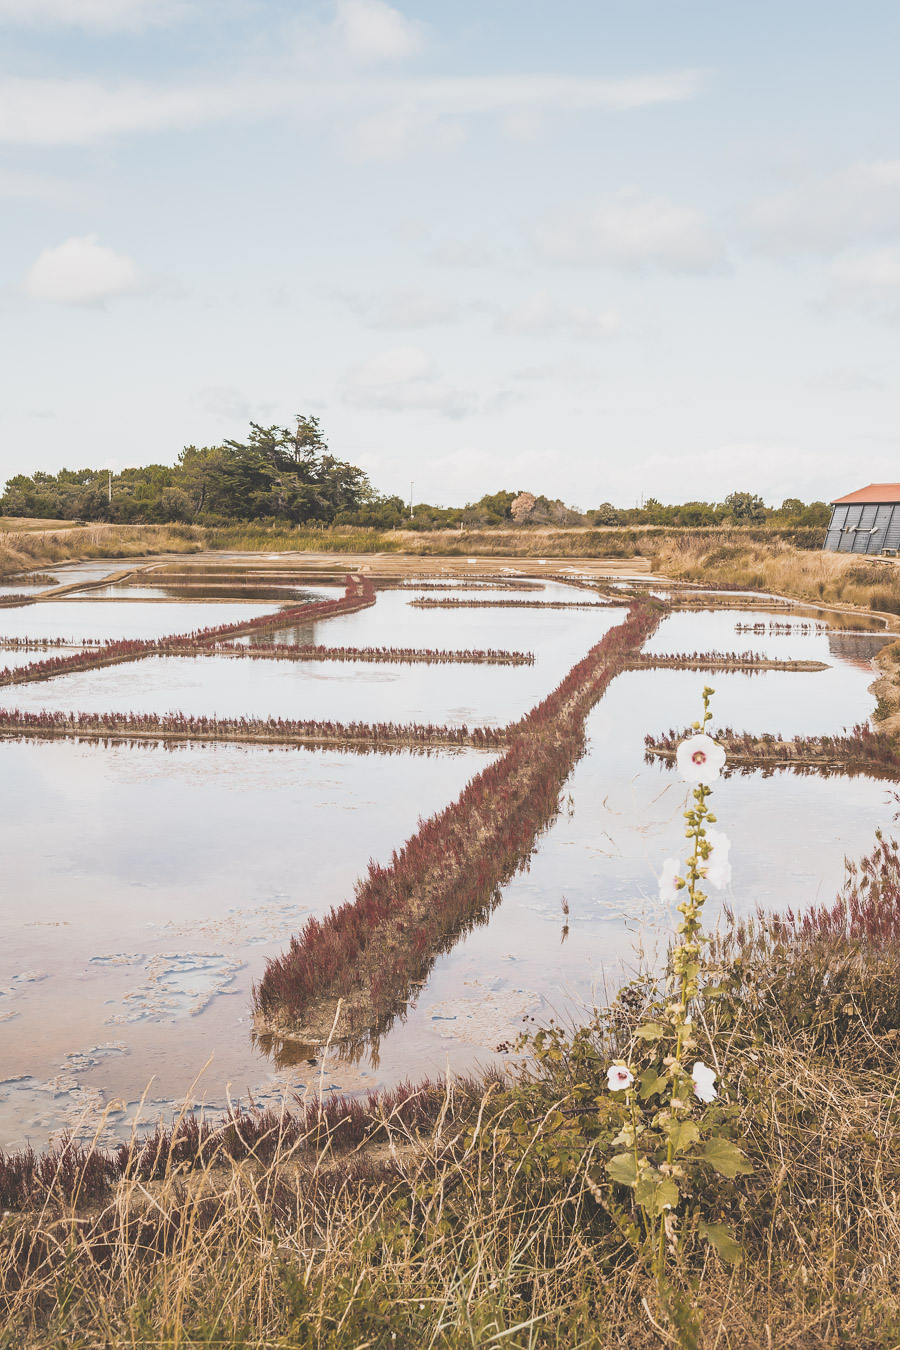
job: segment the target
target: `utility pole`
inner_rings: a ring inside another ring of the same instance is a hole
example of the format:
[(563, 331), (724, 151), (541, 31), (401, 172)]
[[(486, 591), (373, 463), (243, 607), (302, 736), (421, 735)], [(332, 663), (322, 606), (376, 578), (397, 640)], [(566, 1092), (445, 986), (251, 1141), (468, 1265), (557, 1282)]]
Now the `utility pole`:
[(414, 483), (412, 480), (410, 484), (409, 507), (409, 518), (412, 519), (413, 517), (413, 493)]
[(108, 498), (110, 505), (112, 502), (112, 472), (111, 468), (108, 472)]

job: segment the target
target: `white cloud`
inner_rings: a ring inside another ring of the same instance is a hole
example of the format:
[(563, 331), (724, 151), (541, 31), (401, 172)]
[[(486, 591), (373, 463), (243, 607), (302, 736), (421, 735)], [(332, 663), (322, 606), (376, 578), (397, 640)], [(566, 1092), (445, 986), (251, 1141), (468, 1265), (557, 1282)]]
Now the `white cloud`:
[(368, 296), (347, 295), (343, 297), (351, 308), (368, 328), (386, 329), (423, 328), (454, 322), (458, 316), (458, 305), (447, 298), (412, 289), (401, 289)]
[(667, 199), (646, 197), (636, 187), (627, 187), (602, 198), (591, 207), (568, 209), (541, 226), (537, 236), (538, 246), (548, 259), (572, 265), (607, 265), (640, 272), (654, 270), (685, 273), (721, 271), (725, 264), (724, 248), (702, 215), (693, 209), (675, 204)]
[(884, 380), (859, 367), (834, 367), (808, 379), (806, 383), (807, 388), (824, 392), (854, 392), (882, 390), (886, 387)]
[(517, 306), (498, 317), (495, 326), (498, 330), (540, 336), (560, 335), (581, 340), (593, 340), (609, 338), (619, 329), (619, 315), (615, 310), (593, 311), (586, 307), (566, 305), (552, 299), (545, 290), (532, 296)]
[(426, 256), (428, 261), (444, 267), (467, 269), (482, 268), (490, 265), (496, 260), (493, 251), (484, 245), (473, 240), (450, 240), (436, 246)]
[(239, 423), (245, 424), (251, 420), (270, 415), (274, 412), (276, 404), (270, 401), (262, 401), (250, 399), (237, 388), (230, 385), (209, 386), (198, 389), (192, 396), (193, 403), (200, 409), (218, 421), (232, 425)]
[(888, 247), (879, 250), (848, 252), (835, 259), (829, 270), (829, 286), (825, 303), (826, 307), (848, 307), (893, 320), (900, 318), (900, 247)]
[(804, 180), (783, 193), (758, 199), (748, 210), (746, 224), (758, 249), (776, 255), (833, 252), (851, 245), (892, 236), (900, 229), (900, 160), (856, 163), (832, 174)]
[(352, 60), (363, 62), (393, 61), (406, 59), (416, 54), (422, 46), (422, 35), (419, 26), (407, 20), (400, 12), (381, 0), (338, 0), (334, 29), (339, 37), (343, 48)]
[(692, 72), (665, 76), (617, 80), (571, 79), (549, 76), (488, 76), (424, 79), (397, 78), (361, 79), (236, 78), (217, 82), (166, 86), (135, 82), (105, 83), (95, 79), (38, 79), (10, 77), (0, 81), (0, 143), (42, 145), (90, 144), (114, 136), (188, 128), (214, 121), (292, 115), (311, 120), (336, 119), (357, 153), (383, 158), (423, 144), (453, 146), (464, 132), (464, 118), (491, 114), (502, 115), (511, 108), (582, 111), (605, 109), (620, 111), (692, 97), (698, 83)]
[(341, 393), (344, 403), (358, 408), (394, 411), (429, 411), (452, 417), (460, 417), (470, 410), (471, 400), (467, 393), (445, 384), (435, 364), (420, 348), (402, 347), (390, 350), (352, 367), (347, 372), (342, 383)]
[(132, 29), (167, 23), (182, 17), (187, 11), (187, 5), (179, 0), (0, 0), (0, 23), (21, 26), (43, 26), (58, 25), (102, 29)]
[(84, 204), (87, 196), (83, 187), (79, 184), (45, 175), (0, 171), (0, 200), (20, 202), (36, 202), (50, 207), (67, 208)]
[(43, 250), (25, 275), (23, 286), (26, 294), (34, 298), (70, 304), (100, 304), (113, 297), (135, 291), (139, 284), (137, 268), (132, 259), (99, 244), (97, 234), (67, 239), (62, 245)]
[(512, 378), (523, 383), (563, 382), (584, 386), (594, 386), (603, 378), (597, 368), (584, 362), (569, 360), (519, 368), (512, 373)]
[[(889, 454), (882, 454), (866, 458), (849, 456), (846, 447), (828, 453), (819, 444), (802, 447), (788, 443), (733, 441), (693, 453), (678, 455), (659, 452), (637, 463), (624, 461), (610, 474), (610, 491), (605, 494), (612, 501), (623, 500), (633, 491), (637, 473), (645, 491), (669, 502), (683, 502), (687, 496), (720, 501), (733, 490), (747, 490), (764, 493), (766, 502), (778, 504), (787, 497), (799, 497), (804, 500), (825, 500), (866, 482), (885, 481), (896, 470)], [(684, 485), (692, 485), (688, 494)]]

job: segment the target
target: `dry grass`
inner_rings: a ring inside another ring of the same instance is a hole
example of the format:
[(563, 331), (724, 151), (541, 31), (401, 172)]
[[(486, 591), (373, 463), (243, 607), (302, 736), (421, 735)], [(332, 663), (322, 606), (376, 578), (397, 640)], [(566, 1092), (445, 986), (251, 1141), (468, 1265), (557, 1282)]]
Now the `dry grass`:
[[(170, 1165), (158, 1183), (126, 1179), (108, 1204), (85, 1211), (49, 1192), (41, 1211), (4, 1217), (0, 1238), (0, 1345), (58, 1350), (72, 1346), (295, 1348), (468, 1347), (638, 1348), (672, 1345), (650, 1284), (633, 1264), (610, 1219), (585, 1188), (592, 1114), (572, 1106), (601, 1090), (612, 1044), (608, 1018), (601, 1017), (574, 1037), (559, 1036), (530, 1079), (515, 1085), (487, 1084), (481, 1095), (459, 1102), (451, 1086), (436, 1124), (421, 1135), (388, 1120), (385, 1143), (340, 1157), (287, 1148), (266, 1162), (236, 1162), (213, 1150), (191, 1173)], [(853, 1345), (858, 1350), (890, 1350), (900, 1340), (900, 1299), (894, 1257), (900, 1249), (900, 1141), (895, 1040), (884, 1036), (861, 1057), (865, 1028), (823, 1050), (802, 1026), (788, 1022), (747, 974), (716, 1020), (717, 1069), (755, 1173), (717, 1190), (712, 1184), (691, 1196), (682, 1223), (689, 1230), (692, 1210), (723, 1210), (745, 1244), (745, 1262), (735, 1270), (688, 1241), (676, 1275), (703, 1319), (702, 1350)]]
[(0, 537), (0, 576), (6, 576), (39, 566), (79, 559), (133, 557), (172, 552), (194, 553), (204, 549), (204, 532), (187, 526), (114, 526), (92, 525), (77, 529), (69, 523), (26, 522), (41, 528), (27, 529), (9, 529), (10, 521), (5, 519)]
[(879, 560), (810, 548), (799, 549), (781, 537), (740, 530), (696, 531), (668, 531), (652, 540), (652, 557), (654, 569), (680, 580), (721, 583), (770, 591), (818, 603), (866, 608), (900, 615), (900, 566), (890, 560)]

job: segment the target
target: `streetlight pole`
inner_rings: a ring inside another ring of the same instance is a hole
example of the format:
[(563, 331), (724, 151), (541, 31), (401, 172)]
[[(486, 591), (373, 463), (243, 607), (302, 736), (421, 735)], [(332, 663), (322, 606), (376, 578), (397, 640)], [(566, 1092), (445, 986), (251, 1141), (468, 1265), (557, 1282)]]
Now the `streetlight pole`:
[(412, 480), (410, 484), (409, 509), (409, 518), (412, 519), (413, 517), (413, 493), (414, 483)]

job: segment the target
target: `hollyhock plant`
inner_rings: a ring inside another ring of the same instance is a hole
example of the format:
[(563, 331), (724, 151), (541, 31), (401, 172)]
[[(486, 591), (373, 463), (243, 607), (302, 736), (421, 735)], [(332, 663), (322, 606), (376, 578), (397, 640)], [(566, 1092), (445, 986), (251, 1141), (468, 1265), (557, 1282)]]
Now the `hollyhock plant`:
[[(706, 1006), (723, 992), (713, 984), (703, 950), (709, 939), (703, 930), (704, 882), (719, 888), (731, 882), (730, 839), (712, 826), (717, 821), (709, 806), (711, 787), (725, 763), (725, 750), (703, 730), (713, 720), (709, 705), (713, 689), (703, 689), (703, 716), (677, 750), (679, 768), (693, 787), (684, 817), (688, 856), (665, 860), (658, 885), (661, 902), (676, 900), (680, 918), (673, 937), (664, 987), (651, 994), (641, 1017), (630, 1026), (629, 1065), (620, 1060), (606, 1070), (609, 1089), (621, 1094), (606, 1106), (604, 1118), (620, 1127), (607, 1144), (613, 1155), (604, 1162), (608, 1186), (631, 1189), (635, 1221), (627, 1234), (656, 1282), (660, 1300), (672, 1327), (690, 1330), (690, 1338), (673, 1337), (672, 1344), (699, 1345), (700, 1315), (691, 1297), (675, 1289), (669, 1274), (670, 1262), (691, 1239), (687, 1225), (677, 1228), (697, 1193), (697, 1178), (708, 1176), (707, 1168), (729, 1180), (752, 1172), (752, 1165), (733, 1137), (734, 1126), (709, 1107), (718, 1100), (717, 1072), (697, 1056), (706, 1041), (715, 1042), (715, 1019), (705, 1017)], [(709, 1206), (709, 1218), (701, 1211), (696, 1234), (715, 1248), (724, 1262), (740, 1260), (740, 1247), (721, 1218), (718, 1203)], [(588, 1189), (604, 1205), (602, 1187), (591, 1178)]]
[(728, 856), (732, 842), (724, 832), (708, 828), (706, 834), (707, 853), (705, 871), (705, 880), (717, 889), (722, 889), (730, 884), (732, 879), (732, 868)]
[(696, 1061), (691, 1070), (691, 1075), (694, 1085), (695, 1094), (701, 1102), (709, 1103), (715, 1100), (718, 1094), (715, 1085), (716, 1072), (701, 1061)]
[(632, 1072), (627, 1066), (620, 1064), (614, 1064), (608, 1068), (607, 1073), (609, 1091), (621, 1091), (630, 1087), (634, 1080)]
[(708, 785), (718, 779), (726, 760), (726, 753), (722, 746), (704, 733), (699, 733), (685, 739), (677, 748), (676, 757), (678, 768), (683, 778), (688, 782)]
[(678, 882), (680, 878), (680, 863), (678, 859), (670, 858), (665, 860), (659, 881), (659, 899), (661, 904), (666, 905), (674, 902), (677, 898), (679, 889)]

